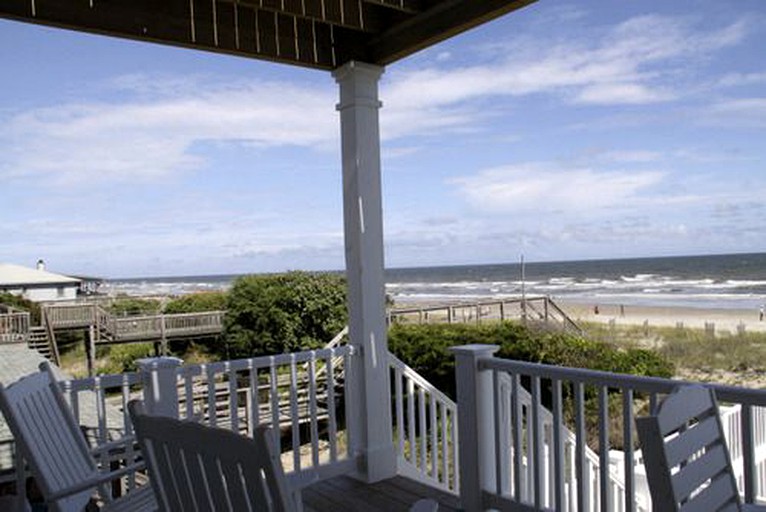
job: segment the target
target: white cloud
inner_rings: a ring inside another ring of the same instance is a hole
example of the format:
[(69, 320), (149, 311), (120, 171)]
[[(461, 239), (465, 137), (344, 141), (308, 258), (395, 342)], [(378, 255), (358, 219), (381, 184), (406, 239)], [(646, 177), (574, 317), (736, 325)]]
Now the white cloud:
[(641, 192), (662, 181), (663, 173), (654, 171), (606, 172), (586, 168), (567, 169), (532, 163), (533, 164), (513, 165), (480, 171), (474, 175), (450, 180), (463, 197), (475, 208), (481, 211), (495, 213), (527, 212), (531, 211), (546, 212), (581, 213), (597, 211), (607, 208), (625, 206), (628, 201), (638, 199)]
[(758, 73), (731, 73), (726, 75), (719, 79), (718, 85), (725, 87), (731, 87), (751, 85), (766, 84), (766, 72), (762, 72)]
[(760, 128), (766, 127), (766, 97), (753, 97), (747, 98), (728, 99), (720, 101), (708, 106), (701, 114), (699, 120), (703, 124), (707, 124), (719, 126), (749, 127)]
[[(322, 87), (273, 82), (224, 81), (203, 76), (187, 77), (132, 74), (114, 78), (100, 85), (101, 98), (117, 91), (117, 100), (70, 103), (6, 115), (0, 128), (0, 146), (5, 154), (0, 162), (0, 177), (7, 179), (32, 179), (57, 185), (122, 181), (151, 182), (206, 164), (194, 144), (229, 140), (266, 147), (285, 146), (337, 148), (338, 118), (333, 109), (338, 93), (330, 83)], [(561, 39), (519, 38), (493, 44), (494, 55), (481, 65), (454, 68), (446, 50), (437, 55), (435, 68), (389, 72), (381, 89), (385, 107), (381, 116), (383, 139), (392, 140), (419, 134), (464, 133), (477, 130), (479, 121), (491, 115), (492, 104), (476, 105), (475, 100), (546, 93), (566, 102), (603, 105), (656, 103), (670, 100), (682, 93), (672, 70), (739, 42), (747, 31), (747, 23), (741, 21), (713, 30), (701, 29), (688, 19), (653, 16), (636, 17), (611, 28), (595, 30), (586, 38), (565, 34)], [(567, 9), (575, 24), (583, 12)]]
[(613, 150), (609, 151), (604, 151), (597, 154), (596, 158), (601, 161), (620, 163), (646, 163), (660, 161), (663, 157), (663, 153), (655, 151), (645, 150)]
[(560, 39), (547, 39), (536, 34), (532, 37), (516, 37), (503, 42), (496, 41), (485, 47), (486, 57), (481, 64), (451, 68), (433, 67), (389, 72), (381, 89), (386, 107), (383, 123), (383, 135), (388, 138), (470, 127), (491, 109), (491, 104), (474, 105), (471, 101), (538, 94), (548, 94), (565, 103), (592, 105), (646, 105), (672, 101), (694, 92), (695, 67), (719, 51), (738, 44), (748, 32), (750, 26), (744, 19), (716, 29), (702, 28), (690, 18), (675, 18), (656, 15), (646, 15), (630, 19), (611, 28), (593, 29), (585, 35), (564, 34)]
[[(338, 130), (334, 108), (335, 98), (333, 88), (300, 88), (289, 84), (251, 83), (236, 87), (217, 84), (201, 84), (197, 93), (170, 91), (154, 99), (143, 97), (118, 103), (95, 103), (71, 104), (37, 109), (12, 116), (0, 129), (0, 145), (10, 148), (5, 154), (0, 169), (0, 175), (9, 178), (31, 177), (45, 179), (57, 184), (128, 180), (132, 182), (152, 180), (201, 165), (202, 161), (191, 149), (198, 142), (233, 140), (263, 146), (297, 146), (320, 147), (336, 141)], [(149, 84), (153, 78), (148, 76), (142, 79)]]

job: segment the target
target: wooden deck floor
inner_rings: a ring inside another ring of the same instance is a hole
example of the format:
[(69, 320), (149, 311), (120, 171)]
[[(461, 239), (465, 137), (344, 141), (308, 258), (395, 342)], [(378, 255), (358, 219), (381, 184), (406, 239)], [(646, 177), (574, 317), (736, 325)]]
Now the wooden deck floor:
[(360, 511), (379, 512), (407, 512), (412, 504), (420, 499), (429, 498), (436, 500), (440, 503), (439, 512), (460, 511), (459, 501), (456, 497), (400, 476), (372, 484), (367, 484), (346, 476), (342, 476), (323, 481), (306, 488), (302, 492), (305, 512), (356, 512)]

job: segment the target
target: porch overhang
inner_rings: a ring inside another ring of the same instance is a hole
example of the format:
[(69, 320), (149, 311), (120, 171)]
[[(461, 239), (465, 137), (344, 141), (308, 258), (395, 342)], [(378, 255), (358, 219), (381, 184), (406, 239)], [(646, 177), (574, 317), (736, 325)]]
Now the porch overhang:
[(144, 41), (280, 62), (304, 67), (333, 70), (352, 60), (384, 66), (424, 48), (532, 3), (537, 0), (77, 0), (0, 0), (0, 17), (27, 22)]

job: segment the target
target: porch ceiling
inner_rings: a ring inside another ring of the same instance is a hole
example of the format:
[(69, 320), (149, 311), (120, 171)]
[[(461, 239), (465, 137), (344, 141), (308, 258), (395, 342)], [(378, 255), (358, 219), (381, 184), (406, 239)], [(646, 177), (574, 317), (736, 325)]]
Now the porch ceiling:
[(306, 67), (332, 70), (351, 60), (386, 65), (454, 35), (532, 3), (537, 0), (0, 0), (0, 17), (114, 36), (275, 61)]

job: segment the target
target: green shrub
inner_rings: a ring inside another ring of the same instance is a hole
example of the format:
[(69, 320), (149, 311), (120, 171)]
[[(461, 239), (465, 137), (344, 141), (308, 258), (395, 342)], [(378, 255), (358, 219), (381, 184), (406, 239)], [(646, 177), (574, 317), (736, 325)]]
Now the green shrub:
[(103, 354), (98, 354), (98, 359), (107, 362), (97, 370), (99, 374), (116, 374), (137, 371), (136, 359), (150, 357), (154, 357), (154, 347), (152, 343), (133, 343), (129, 344), (106, 347)]
[(4, 292), (0, 292), (0, 303), (14, 308), (20, 310), (26, 311), (30, 313), (30, 318), (33, 325), (40, 325), (40, 307), (37, 303), (9, 293)]
[(295, 271), (282, 274), (245, 276), (236, 280), (228, 295), (224, 325), (225, 331), (225, 347), (218, 347), (226, 350), (225, 356), (231, 358), (283, 353), (318, 348), (331, 340), (347, 322), (345, 279), (340, 274), (299, 272)]
[(177, 314), (224, 310), (226, 308), (227, 296), (227, 292), (202, 292), (185, 295), (170, 301), (165, 305), (163, 312), (166, 314)]
[(130, 298), (118, 298), (110, 305), (108, 309), (111, 314), (117, 316), (123, 316), (153, 315), (159, 313), (161, 306), (159, 301), (150, 299)]
[(449, 347), (467, 344), (488, 344), (500, 346), (497, 357), (532, 362), (646, 376), (672, 377), (674, 370), (673, 365), (656, 353), (641, 349), (622, 350), (601, 342), (589, 340), (582, 337), (562, 332), (548, 332), (536, 331), (514, 322), (504, 322), (484, 325), (452, 324), (410, 325), (394, 325), (389, 332), (389, 350), (440, 389), (455, 397), (454, 356), (448, 352)]

